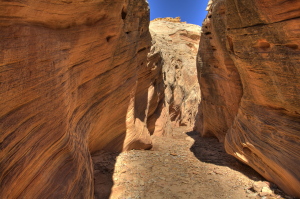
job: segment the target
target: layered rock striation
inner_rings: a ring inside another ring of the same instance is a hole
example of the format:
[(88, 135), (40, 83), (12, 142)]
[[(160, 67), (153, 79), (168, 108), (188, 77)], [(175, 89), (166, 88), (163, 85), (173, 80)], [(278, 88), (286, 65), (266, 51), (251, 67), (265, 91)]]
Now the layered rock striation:
[(37, 1), (1, 1), (0, 6), (0, 117), (0, 198), (93, 198), (94, 193), (92, 160), (90, 155), (101, 149), (112, 151), (119, 151), (133, 149), (145, 149), (151, 147), (151, 140), (147, 125), (139, 113), (145, 112), (145, 108), (135, 105), (143, 102), (140, 96), (143, 84), (148, 87), (152, 84), (151, 80), (141, 83), (144, 78), (153, 71), (147, 69), (146, 59), (151, 45), (151, 39), (148, 28), (149, 24), (149, 8), (145, 1), (133, 0), (105, 1), (101, 0), (89, 1), (71, 1), (67, 0)]
[(153, 44), (148, 59), (153, 60), (160, 59), (162, 60), (155, 63), (160, 63), (160, 67), (162, 72), (162, 79), (156, 83), (158, 84), (164, 94), (164, 98), (160, 98), (158, 110), (160, 110), (150, 118), (148, 126), (151, 133), (155, 133), (157, 135), (167, 134), (173, 126), (187, 126), (192, 127), (194, 124), (196, 114), (198, 110), (198, 106), (200, 99), (200, 89), (197, 80), (196, 58), (199, 44), (201, 28), (196, 25), (183, 23), (179, 21), (174, 22), (168, 18), (162, 19), (151, 21), (150, 26), (150, 31)]
[(227, 152), (252, 167), (267, 179), (274, 182), (289, 194), (300, 197), (300, 132), (300, 67), (299, 47), (300, 43), (300, 2), (296, 1), (244, 0), (239, 1), (229, 0), (215, 0), (210, 2), (208, 9), (209, 13), (203, 24), (200, 45), (198, 67), (202, 97), (196, 129), (203, 135), (213, 135), (225, 142), (225, 147)]

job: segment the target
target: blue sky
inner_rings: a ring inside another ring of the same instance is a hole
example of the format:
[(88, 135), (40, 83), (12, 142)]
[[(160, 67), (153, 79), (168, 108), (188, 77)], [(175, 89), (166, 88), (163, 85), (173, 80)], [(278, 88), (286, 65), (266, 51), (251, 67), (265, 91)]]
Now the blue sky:
[(148, 0), (150, 7), (150, 20), (152, 20), (159, 17), (177, 17), (177, 16), (181, 17), (181, 21), (186, 21), (187, 23), (196, 24), (201, 26), (204, 19), (207, 13), (206, 8), (208, 1), (209, 0)]

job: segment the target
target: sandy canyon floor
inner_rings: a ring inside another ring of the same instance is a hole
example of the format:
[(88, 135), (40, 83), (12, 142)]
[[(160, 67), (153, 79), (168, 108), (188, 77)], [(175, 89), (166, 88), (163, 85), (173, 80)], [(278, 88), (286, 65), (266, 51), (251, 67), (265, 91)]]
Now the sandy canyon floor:
[(241, 163), (225, 152), (223, 144), (218, 142), (215, 138), (201, 138), (197, 133), (189, 131), (185, 128), (178, 128), (173, 131), (172, 135), (165, 137), (153, 137), (153, 150), (134, 150), (118, 154), (101, 151), (93, 156), (95, 175), (95, 198), (100, 199), (104, 198), (119, 199), (198, 199), (230, 198), (235, 199), (252, 198), (267, 199), (284, 198), (291, 199), (286, 195), (273, 184), (269, 185), (270, 189), (262, 188), (268, 183), (256, 172), (251, 168)]

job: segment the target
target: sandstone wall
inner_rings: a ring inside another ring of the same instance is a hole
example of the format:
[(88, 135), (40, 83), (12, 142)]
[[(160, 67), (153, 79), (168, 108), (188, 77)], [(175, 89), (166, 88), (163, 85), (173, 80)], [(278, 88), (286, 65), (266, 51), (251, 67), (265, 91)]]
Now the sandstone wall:
[(150, 31), (153, 44), (149, 55), (149, 59), (153, 59), (154, 55), (158, 57), (157, 54), (161, 57), (160, 65), (162, 73), (162, 79), (158, 82), (157, 82), (164, 93), (164, 98), (160, 98), (160, 111), (152, 117), (150, 119), (151, 124), (148, 124), (150, 132), (159, 135), (167, 133), (171, 130), (172, 126), (178, 126), (183, 125), (191, 127), (194, 125), (195, 117), (200, 99), (200, 89), (197, 80), (196, 57), (198, 49), (200, 37), (200, 32), (201, 28), (199, 26), (190, 24), (173, 22), (168, 19), (153, 20), (150, 24)]
[[(91, 154), (101, 149), (113, 151), (120, 151), (135, 148), (151, 148), (151, 139), (144, 120), (137, 114), (143, 111), (136, 104), (140, 99), (141, 81), (146, 75), (142, 72), (148, 70), (145, 60), (151, 45), (151, 38), (148, 30), (149, 20), (149, 10), (146, 2), (139, 0), (116, 0), (112, 1), (94, 0), (81, 1), (77, 0), (54, 0), (49, 1), (31, 0), (27, 1), (4, 1), (0, 2), (0, 118), (0, 198), (93, 198), (93, 175)], [(150, 79), (146, 84), (152, 84)]]
[(215, 135), (220, 141), (224, 141), (227, 129), (231, 126), (239, 107), (239, 103), (243, 92), (239, 73), (229, 53), (226, 48), (226, 34), (225, 1), (218, 1), (219, 2), (213, 6), (214, 10), (209, 12), (208, 16), (203, 23), (200, 44), (198, 62), (198, 77), (201, 88), (201, 103), (199, 107), (199, 112), (195, 126), (195, 130), (201, 133), (202, 136), (208, 136)]
[(199, 109), (199, 116), (196, 129), (203, 135), (216, 135), (220, 141), (224, 141), (227, 152), (252, 167), (269, 180), (274, 182), (289, 194), (300, 197), (300, 132), (300, 56), (299, 51), (300, 39), (300, 2), (280, 0), (273, 1), (267, 0), (215, 0), (208, 6), (209, 12), (203, 26), (199, 54), (201, 58), (198, 63), (199, 78), (202, 94), (202, 100)]

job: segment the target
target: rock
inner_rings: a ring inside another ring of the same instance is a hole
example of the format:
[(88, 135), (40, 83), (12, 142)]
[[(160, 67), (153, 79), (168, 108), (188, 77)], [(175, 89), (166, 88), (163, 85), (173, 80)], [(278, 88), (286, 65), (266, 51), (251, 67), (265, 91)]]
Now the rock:
[(299, 168), (300, 162), (300, 97), (299, 93), (300, 75), (299, 60), (300, 31), (299, 27), (300, 5), (299, 1), (243, 0), (239, 1), (229, 0), (215, 0), (208, 6), (209, 12), (203, 24), (200, 45), (198, 64), (199, 78), (202, 96), (196, 128), (203, 136), (215, 136), (225, 143), (225, 147), (227, 152), (253, 168), (268, 180), (275, 183), (289, 194), (300, 198), (300, 172)]
[(129, 150), (133, 148), (142, 149), (151, 148), (151, 138), (146, 124), (139, 112), (145, 112), (137, 103), (147, 102), (147, 97), (141, 99), (139, 90), (144, 84), (148, 85), (151, 80), (142, 82), (145, 77), (144, 71), (153, 71), (147, 67), (146, 59), (151, 43), (151, 38), (148, 30), (149, 20), (149, 12), (148, 5), (144, 0), (112, 1), (95, 0), (91, 1), (65, 1), (55, 0), (49, 1), (30, 0), (26, 1), (1, 1), (0, 20), (0, 127), (1, 131), (0, 140), (0, 166), (0, 198), (94, 198), (94, 188), (93, 169), (91, 155), (101, 149), (112, 151)]
[(260, 192), (261, 192), (264, 187), (269, 187), (270, 186), (269, 183), (261, 181), (256, 181), (258, 182), (254, 182), (252, 186), (252, 187), (255, 191), (259, 193)]
[(247, 196), (247, 197), (252, 198), (257, 198), (258, 193), (252, 193), (248, 195)]
[(268, 196), (273, 194), (272, 190), (268, 187), (263, 187), (260, 193), (258, 194), (261, 196)]
[(202, 136), (216, 136), (220, 141), (224, 141), (227, 130), (231, 126), (239, 108), (239, 104), (242, 93), (242, 86), (239, 73), (226, 47), (226, 36), (225, 32), (226, 28), (225, 7), (225, 1), (219, 1), (215, 3), (217, 1), (210, 1), (208, 8), (210, 8), (209, 13), (202, 26), (202, 33), (200, 42), (198, 62), (197, 64), (198, 72), (198, 77), (201, 89), (201, 103), (199, 107), (198, 115), (196, 118), (195, 130), (201, 133)]
[[(197, 69), (195, 67), (201, 28), (199, 26), (190, 24), (173, 22), (168, 19), (161, 19), (159, 20), (155, 20), (150, 23), (150, 32), (152, 37), (153, 43), (149, 56), (148, 56), (150, 60), (158, 60), (151, 62), (159, 64), (162, 70), (163, 80), (164, 81), (155, 83), (159, 84), (162, 92), (164, 92), (164, 97), (161, 97), (159, 103), (161, 107), (157, 107), (157, 110), (160, 110), (159, 118), (155, 118), (156, 123), (148, 124), (149, 131), (157, 135), (161, 135), (166, 134), (170, 130), (165, 127), (172, 126), (188, 126), (193, 127), (197, 111), (200, 98), (200, 90), (199, 85), (197, 82)], [(148, 120), (152, 121), (153, 119)]]
[(152, 22), (159, 21), (163, 21), (174, 22), (183, 23), (187, 23), (185, 22), (181, 22), (181, 18), (179, 17), (171, 18), (173, 17), (166, 17), (164, 18), (157, 18), (152, 21)]

